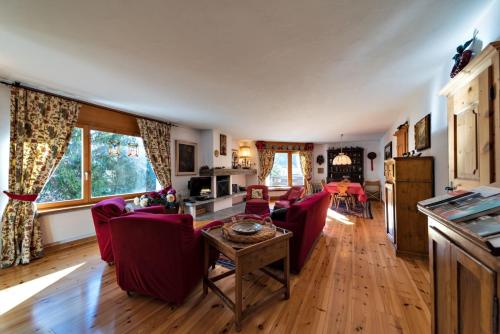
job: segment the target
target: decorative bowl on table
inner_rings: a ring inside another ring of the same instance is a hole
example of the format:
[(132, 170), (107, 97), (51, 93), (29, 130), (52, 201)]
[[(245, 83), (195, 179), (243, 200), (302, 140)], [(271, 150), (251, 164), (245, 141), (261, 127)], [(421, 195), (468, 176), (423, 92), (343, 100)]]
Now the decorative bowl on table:
[(249, 222), (241, 221), (243, 222), (238, 222), (232, 225), (231, 228), (234, 232), (241, 234), (248, 235), (254, 234), (258, 232), (262, 229), (262, 225), (258, 223), (247, 221)]

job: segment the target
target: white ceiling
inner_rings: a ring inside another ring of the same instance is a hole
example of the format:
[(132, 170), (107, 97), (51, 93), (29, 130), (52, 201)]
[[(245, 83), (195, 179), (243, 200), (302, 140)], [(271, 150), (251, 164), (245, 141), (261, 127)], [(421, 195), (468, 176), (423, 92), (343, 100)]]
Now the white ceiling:
[(84, 100), (199, 128), (218, 128), (240, 138), (326, 142), (338, 140), (342, 131), (347, 141), (377, 138), (391, 126), (406, 98), (429, 81), (452, 56), (456, 41), (491, 1), (483, 0), (247, 0), (180, 0), (176, 1), (92, 0), (79, 1), (53, 0), (38, 1), (0, 0), (0, 77), (70, 94)]

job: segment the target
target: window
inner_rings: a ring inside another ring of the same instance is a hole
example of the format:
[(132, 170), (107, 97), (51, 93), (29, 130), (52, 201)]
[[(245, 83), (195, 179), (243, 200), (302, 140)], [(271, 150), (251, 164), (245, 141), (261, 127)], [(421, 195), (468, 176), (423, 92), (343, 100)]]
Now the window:
[[(91, 143), (91, 194), (93, 198), (98, 197), (124, 194), (137, 193), (156, 190), (156, 177), (150, 163), (147, 158), (142, 139), (137, 137), (93, 130), (90, 131)], [(116, 144), (116, 149), (117, 155), (111, 155), (109, 151), (111, 143)], [(128, 155), (130, 148), (137, 151), (137, 156), (134, 154)]]
[(304, 180), (301, 168), (300, 160), (300, 156), (298, 152), (276, 152), (275, 154), (273, 167), (270, 174), (266, 180), (266, 185), (273, 187), (285, 187), (295, 185), (304, 185)]
[(57, 202), (75, 200), (81, 200), (83, 197), (83, 182), (82, 178), (83, 158), (83, 128), (74, 128), (72, 134), (67, 150), (51, 177), (44, 187), (37, 201), (38, 203)]
[(107, 197), (119, 195), (125, 198), (133, 198), (145, 192), (157, 190), (160, 186), (150, 163), (147, 158), (142, 138), (137, 135), (138, 131), (136, 117), (94, 107), (82, 106), (78, 122), (72, 133), (68, 147), (59, 164), (41, 192), (37, 202), (38, 209), (50, 209), (95, 203)]

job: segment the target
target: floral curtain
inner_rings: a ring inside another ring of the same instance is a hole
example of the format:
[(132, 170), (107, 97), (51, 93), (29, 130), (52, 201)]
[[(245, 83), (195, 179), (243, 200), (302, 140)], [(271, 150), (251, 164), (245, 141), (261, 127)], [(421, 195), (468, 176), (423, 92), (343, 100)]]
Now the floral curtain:
[(77, 121), (80, 105), (75, 102), (20, 88), (14, 87), (11, 92), (10, 131), (9, 191), (5, 192), (10, 198), (2, 217), (2, 267), (8, 267), (18, 263), (27, 264), (32, 259), (42, 256), (42, 244), (40, 226), (33, 203), (64, 154), (69, 142), (72, 131)]
[(274, 150), (270, 149), (258, 149), (259, 168), (259, 172), (258, 177), (259, 184), (265, 184), (265, 181), (267, 177), (271, 172), (274, 162), (274, 154), (275, 154)]
[(162, 187), (165, 188), (171, 185), (171, 161), (170, 138), (170, 131), (171, 127), (169, 124), (143, 119), (138, 118), (137, 121), (144, 144), (147, 155), (152, 165), (154, 171)]
[(305, 193), (308, 194), (312, 193), (312, 184), (311, 186), (313, 167), (313, 152), (310, 150), (303, 150), (305, 151), (300, 151), (300, 156), (301, 168), (304, 179)]

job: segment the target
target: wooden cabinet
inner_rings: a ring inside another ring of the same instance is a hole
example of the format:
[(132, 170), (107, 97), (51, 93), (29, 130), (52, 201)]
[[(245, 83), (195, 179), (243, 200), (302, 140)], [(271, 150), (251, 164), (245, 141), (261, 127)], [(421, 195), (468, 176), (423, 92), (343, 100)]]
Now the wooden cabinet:
[(344, 176), (349, 177), (350, 181), (359, 183), (363, 185), (364, 179), (364, 149), (361, 147), (346, 147), (342, 149), (343, 153), (350, 157), (352, 164), (350, 165), (333, 165), (333, 161), (336, 156), (341, 152), (340, 148), (331, 148), (327, 151), (328, 157), (328, 169), (327, 182), (338, 181), (342, 180)]
[(417, 202), (434, 196), (434, 182), (433, 161), (433, 157), (412, 157), (408, 158), (396, 158), (385, 161), (384, 169), (386, 173), (385, 194), (386, 198), (385, 205), (386, 230), (388, 238), (393, 242), (397, 254), (424, 255), (428, 254), (428, 242), (426, 216), (417, 211)]
[(497, 296), (499, 263), (497, 259), (480, 246), (473, 243), (466, 237), (450, 229), (447, 224), (429, 217), (429, 244), (432, 311), (432, 333), (438, 334), (455, 333), (498, 333), (498, 301)]
[(500, 148), (498, 134), (495, 138), (495, 133), (498, 132), (500, 107), (498, 99), (500, 73), (499, 57), (500, 43), (496, 42), (491, 44), (475, 58), (471, 62), (462, 72), (455, 77), (441, 90), (440, 94), (447, 97), (448, 123), (449, 167), (449, 179), (453, 186), (462, 189), (469, 189), (481, 185), (489, 184), (495, 181), (500, 167), (495, 161), (495, 149)]

